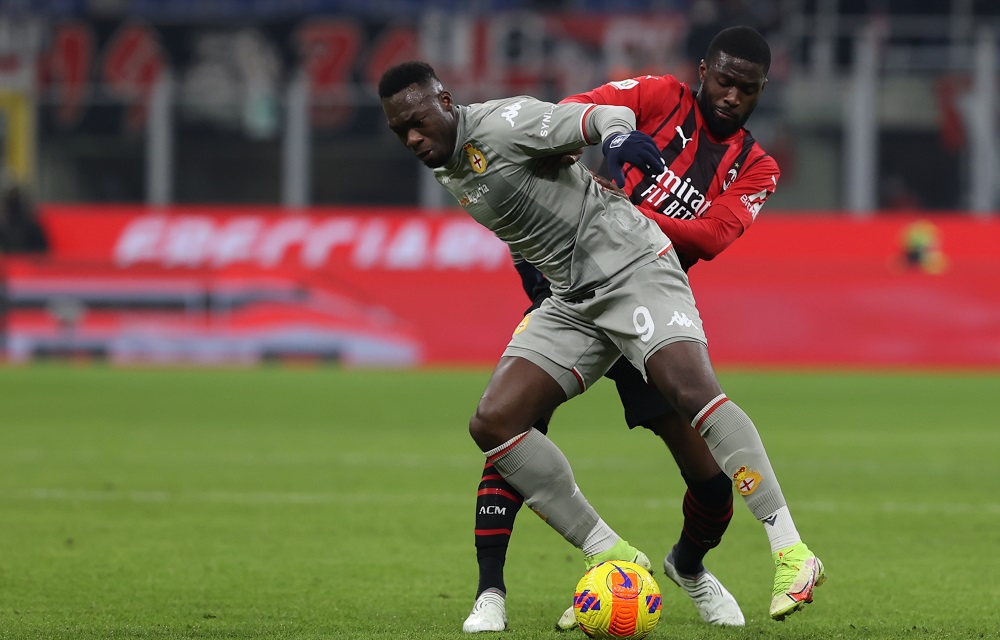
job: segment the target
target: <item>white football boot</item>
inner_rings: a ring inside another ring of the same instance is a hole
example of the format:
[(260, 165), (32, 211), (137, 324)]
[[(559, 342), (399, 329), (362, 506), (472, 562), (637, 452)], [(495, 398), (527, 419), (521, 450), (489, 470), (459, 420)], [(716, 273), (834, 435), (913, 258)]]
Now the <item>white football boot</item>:
[(701, 617), (707, 624), (722, 626), (745, 626), (744, 616), (736, 600), (713, 574), (706, 570), (695, 576), (684, 576), (677, 571), (673, 563), (673, 549), (664, 559), (663, 565), (665, 574), (687, 593)]
[(477, 598), (469, 615), (462, 625), (463, 632), (467, 633), (490, 632), (502, 631), (506, 629), (507, 619), (505, 608), (505, 594), (497, 588), (491, 588), (482, 592)]

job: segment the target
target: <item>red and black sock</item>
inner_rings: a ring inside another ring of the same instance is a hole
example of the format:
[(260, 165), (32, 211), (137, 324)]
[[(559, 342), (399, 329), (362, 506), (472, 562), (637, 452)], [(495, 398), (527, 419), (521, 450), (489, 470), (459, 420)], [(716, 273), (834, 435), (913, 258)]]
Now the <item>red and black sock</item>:
[[(504, 581), (504, 567), (511, 534), (516, 516), (523, 503), (523, 496), (503, 479), (490, 462), (486, 461), (477, 493), (475, 527), (475, 543), (479, 568), (479, 583), (476, 597), (488, 588), (496, 588), (506, 593), (506, 587)], [(547, 433), (550, 416), (545, 416), (532, 426), (543, 434)]]
[(732, 484), (725, 472), (721, 472), (717, 476), (702, 482), (693, 483), (689, 481), (683, 502), (684, 526), (680, 537), (674, 548), (674, 561), (676, 569), (682, 574), (695, 575), (704, 570), (703, 559), (709, 550), (718, 546), (733, 516), (733, 505)]
[(475, 543), (479, 568), (479, 582), (477, 595), (489, 588), (497, 588), (506, 593), (503, 572), (507, 550), (516, 515), (523, 502), (523, 497), (503, 479), (490, 462), (486, 461), (478, 491), (476, 503), (475, 534)]

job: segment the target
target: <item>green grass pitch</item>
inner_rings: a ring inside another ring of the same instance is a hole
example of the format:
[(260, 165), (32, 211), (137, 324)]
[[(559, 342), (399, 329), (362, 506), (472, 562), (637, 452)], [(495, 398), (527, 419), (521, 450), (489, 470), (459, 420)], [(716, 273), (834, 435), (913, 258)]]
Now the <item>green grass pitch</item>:
[[(488, 378), (485, 371), (375, 372), (336, 369), (156, 370), (57, 365), (0, 368), (0, 638), (82, 638), (457, 639), (474, 595), (473, 503), (483, 458), (467, 434), (467, 421)], [(1000, 375), (732, 371), (721, 374), (724, 388), (757, 421), (800, 531), (827, 564), (829, 581), (816, 592), (816, 602), (781, 624), (766, 618), (773, 570), (765, 534), (738, 498), (733, 525), (707, 563), (740, 601), (749, 621), (744, 629), (708, 629), (678, 589), (663, 578), (664, 615), (652, 639), (1000, 638)], [(679, 534), (682, 482), (666, 450), (646, 432), (625, 430), (612, 384), (604, 382), (559, 410), (551, 434), (573, 462), (579, 484), (608, 522), (656, 561)], [(509, 630), (496, 637), (514, 640), (572, 638), (551, 630), (582, 571), (581, 556), (528, 510), (521, 511), (507, 567)]]

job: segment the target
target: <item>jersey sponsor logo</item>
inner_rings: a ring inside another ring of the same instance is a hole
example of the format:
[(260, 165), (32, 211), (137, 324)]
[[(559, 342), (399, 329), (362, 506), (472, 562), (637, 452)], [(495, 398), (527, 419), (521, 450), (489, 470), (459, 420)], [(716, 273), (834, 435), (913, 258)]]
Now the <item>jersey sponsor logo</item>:
[(530, 321), (531, 314), (530, 313), (524, 317), (514, 330), (513, 335), (517, 335), (523, 332), (527, 327)]
[(502, 117), (509, 123), (512, 128), (515, 126), (515, 118), (518, 116), (523, 103), (527, 100), (522, 100), (515, 103), (508, 105), (502, 113)]
[(543, 138), (548, 136), (549, 132), (549, 126), (551, 119), (553, 113), (556, 105), (552, 105), (549, 109), (542, 117), (540, 130), (538, 135)]
[(685, 149), (687, 144), (693, 139), (693, 134), (690, 138), (685, 136), (682, 127), (678, 124), (675, 128), (676, 133), (679, 135), (682, 141), (682, 150)]
[(741, 196), (741, 201), (755, 220), (760, 210), (770, 193), (766, 188), (758, 193)]
[(757, 490), (762, 481), (762, 477), (759, 472), (744, 465), (739, 468), (733, 477), (735, 487), (742, 496), (749, 496)]
[(463, 150), (467, 153), (468, 159), (471, 167), (476, 173), (481, 174), (484, 172), (487, 166), (487, 162), (483, 153), (474, 147), (471, 143), (468, 143), (463, 146)]
[(668, 167), (662, 173), (656, 176), (654, 182), (641, 193), (642, 200), (658, 212), (671, 217), (689, 219), (701, 216), (712, 203), (698, 189), (691, 184), (691, 178), (682, 179)]
[(458, 201), (460, 206), (465, 207), (471, 204), (478, 203), (480, 199), (482, 199), (484, 195), (490, 191), (487, 185), (483, 184), (479, 184), (474, 190), (467, 190), (463, 192), (463, 197), (459, 198)]
[(621, 90), (627, 90), (633, 88), (639, 84), (635, 79), (625, 79), (627, 80), (615, 81), (608, 83), (609, 85)]
[(667, 323), (667, 326), (676, 325), (684, 327), (689, 327), (694, 326), (694, 322), (687, 317), (685, 313), (675, 311), (672, 316), (670, 322)]

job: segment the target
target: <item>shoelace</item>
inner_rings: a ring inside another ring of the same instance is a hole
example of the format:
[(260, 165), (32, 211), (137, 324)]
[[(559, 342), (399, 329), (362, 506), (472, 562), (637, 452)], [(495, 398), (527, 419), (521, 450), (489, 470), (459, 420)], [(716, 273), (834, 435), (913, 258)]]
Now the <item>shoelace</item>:
[(789, 559), (787, 554), (780, 557), (776, 570), (776, 576), (773, 595), (779, 595), (785, 593), (793, 584), (801, 569), (803, 563), (799, 562), (793, 563), (793, 560)]

